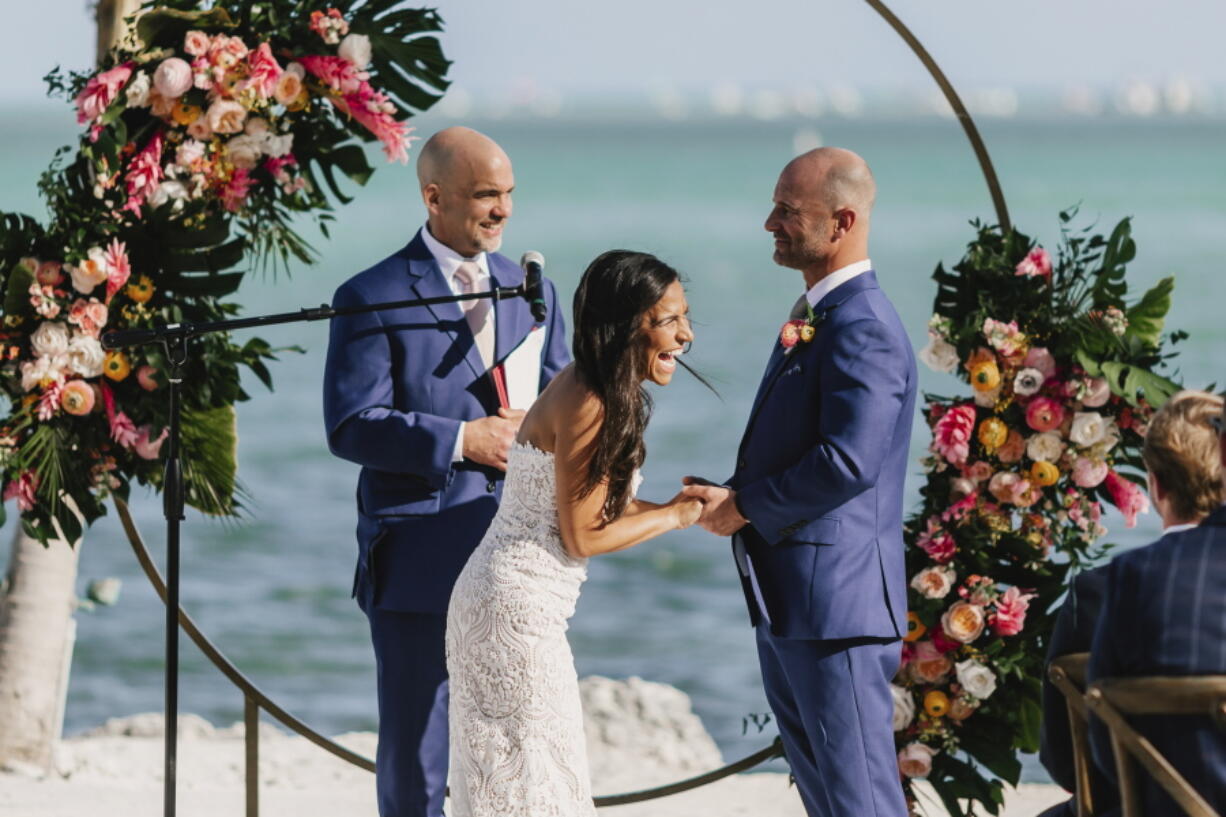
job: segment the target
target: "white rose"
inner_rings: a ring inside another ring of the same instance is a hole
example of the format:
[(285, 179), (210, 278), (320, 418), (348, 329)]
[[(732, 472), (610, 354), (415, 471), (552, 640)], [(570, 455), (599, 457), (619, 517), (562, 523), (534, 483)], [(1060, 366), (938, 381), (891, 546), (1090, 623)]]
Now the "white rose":
[(187, 139), (176, 149), (175, 163), (188, 169), (195, 161), (203, 158), (205, 149), (204, 143), (195, 139)]
[(230, 162), (236, 167), (250, 170), (256, 166), (262, 154), (262, 145), (265, 139), (260, 135), (243, 134), (230, 139), (226, 144), (226, 155)]
[(270, 133), (265, 136), (263, 149), (266, 154), (272, 157), (281, 157), (287, 154), (292, 150), (293, 138), (293, 133), (287, 133), (280, 135)]
[(369, 39), (366, 35), (351, 33), (342, 40), (338, 48), (338, 55), (352, 63), (357, 69), (362, 70), (367, 67), (371, 59), (371, 44)]
[(86, 378), (96, 377), (102, 375), (105, 353), (98, 339), (82, 334), (78, 334), (70, 341), (67, 353), (67, 365), (72, 372)]
[(193, 86), (194, 78), (192, 67), (185, 61), (176, 57), (172, 57), (163, 61), (154, 72), (153, 84), (159, 94), (166, 99), (177, 99)]
[(913, 577), (910, 586), (918, 592), (930, 599), (942, 599), (951, 591), (957, 575), (951, 568), (943, 566), (931, 566), (922, 570)]
[(31, 337), (31, 344), (32, 350), (37, 357), (52, 357), (62, 355), (67, 352), (69, 343), (69, 329), (63, 322), (52, 322), (48, 321), (41, 324)]
[(942, 372), (951, 372), (955, 370), (959, 361), (958, 354), (956, 348), (936, 334), (930, 332), (930, 341), (927, 347), (920, 351), (919, 358), (932, 370)]
[(905, 688), (891, 683), (891, 691), (893, 698), (893, 731), (897, 732), (906, 729), (913, 721), (916, 709), (915, 700), (910, 691)]
[(182, 182), (170, 180), (161, 182), (148, 201), (155, 210), (173, 201), (173, 211), (178, 212), (182, 207), (182, 203), (188, 198), (188, 190)]
[(1076, 412), (1069, 433), (1070, 440), (1077, 445), (1084, 448), (1092, 446), (1102, 440), (1106, 431), (1106, 425), (1102, 415), (1097, 412)]
[(1065, 445), (1059, 433), (1054, 431), (1050, 431), (1031, 436), (1027, 442), (1026, 453), (1031, 460), (1036, 462), (1040, 461), (1055, 463), (1059, 460), (1065, 449)]
[(997, 680), (995, 674), (986, 666), (973, 659), (969, 659), (956, 663), (956, 674), (959, 683), (967, 693), (980, 700), (986, 699), (992, 695), (996, 688)]
[(108, 276), (108, 270), (104, 251), (100, 248), (94, 247), (88, 251), (86, 260), (69, 269), (74, 288), (80, 292), (87, 295), (99, 284), (107, 280)]
[(133, 78), (126, 89), (127, 108), (136, 108), (147, 107), (150, 103), (149, 95), (152, 85), (149, 75), (145, 71), (140, 71)]
[(254, 136), (259, 136), (269, 132), (269, 125), (266, 119), (259, 117), (250, 117), (247, 121), (244, 127), (244, 133)]
[(21, 364), (22, 380), (22, 387), (24, 391), (31, 391), (39, 386), (45, 381), (62, 382), (65, 358), (61, 356), (54, 357), (40, 357), (33, 361), (26, 361)]

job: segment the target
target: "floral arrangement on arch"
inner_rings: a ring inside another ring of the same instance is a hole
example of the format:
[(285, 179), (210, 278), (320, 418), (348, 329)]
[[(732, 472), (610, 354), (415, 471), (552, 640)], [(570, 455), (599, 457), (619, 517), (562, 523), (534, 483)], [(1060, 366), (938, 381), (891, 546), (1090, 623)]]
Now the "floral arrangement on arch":
[(922, 360), (936, 371), (956, 373), (970, 385), (969, 397), (926, 396), (925, 414), (933, 434), (920, 510), (906, 522), (910, 622), (901, 667), (893, 686), (899, 767), (910, 793), (913, 779), (928, 778), (951, 814), (973, 813), (975, 802), (995, 815), (1003, 801), (1002, 780), (1016, 786), (1022, 766), (1016, 754), (1039, 748), (1041, 678), (1056, 605), (1073, 571), (1104, 554), (1103, 501), (1118, 506), (1128, 527), (1148, 508), (1140, 452), (1147, 419), (1179, 387), (1156, 372), (1174, 355), (1163, 350), (1186, 334), (1162, 335), (1174, 280), (1167, 277), (1133, 303), (1128, 297), (1124, 266), (1136, 255), (1127, 219), (1106, 236), (1071, 228), (1074, 212), (1061, 213), (1062, 241), (1055, 257), (1024, 235), (981, 226), (960, 264), (934, 272), (938, 290)]
[[(51, 90), (72, 99), (83, 134), (75, 150), (62, 147), (39, 183), (50, 213), (46, 227), (24, 214), (0, 214), (0, 386), (10, 405), (0, 424), (0, 462), (4, 499), (16, 499), (26, 531), (42, 540), (77, 540), (84, 526), (104, 514), (107, 493), (127, 496), (131, 481), (160, 487), (160, 447), (166, 435), (166, 351), (156, 346), (104, 353), (99, 338), (107, 330), (225, 319), (240, 311), (230, 300), (244, 277), (240, 263), (286, 270), (291, 260), (313, 263), (314, 250), (294, 229), (294, 218), (312, 216), (326, 238), (333, 202), (347, 202), (337, 174), (363, 185), (373, 172), (360, 141), (378, 141), (389, 160), (407, 162), (410, 130), (404, 119), (438, 101), (449, 65), (435, 36), (442, 22), (432, 10), (398, 8), (397, 0), (332, 0), (330, 7), (285, 0), (255, 3), (238, 0), (159, 0), (140, 9), (128, 35), (96, 72), (47, 75)], [(185, 367), (183, 434), (187, 502), (208, 514), (230, 515), (239, 511), (233, 405), (247, 397), (240, 384), (239, 366), (245, 366), (272, 388), (266, 362), (278, 352), (258, 338), (237, 345), (228, 336), (214, 335), (199, 339)]]

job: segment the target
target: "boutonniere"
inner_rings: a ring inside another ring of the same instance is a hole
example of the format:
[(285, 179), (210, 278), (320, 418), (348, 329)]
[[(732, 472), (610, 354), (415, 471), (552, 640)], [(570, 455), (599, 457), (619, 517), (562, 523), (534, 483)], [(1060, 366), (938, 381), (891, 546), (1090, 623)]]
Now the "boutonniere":
[(779, 340), (784, 349), (790, 352), (798, 343), (809, 343), (815, 336), (817, 327), (821, 325), (827, 315), (824, 311), (820, 316), (815, 313), (811, 306), (806, 306), (808, 313), (807, 318), (798, 318), (787, 321), (781, 328)]

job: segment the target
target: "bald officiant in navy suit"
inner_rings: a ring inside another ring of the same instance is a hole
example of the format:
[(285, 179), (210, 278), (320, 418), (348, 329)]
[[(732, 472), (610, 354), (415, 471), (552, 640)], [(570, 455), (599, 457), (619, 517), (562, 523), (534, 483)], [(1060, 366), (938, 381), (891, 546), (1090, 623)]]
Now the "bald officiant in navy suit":
[[(379, 723), (376, 782), (381, 817), (441, 817), (448, 768), (447, 690), (444, 645), (446, 607), (457, 576), (486, 531), (499, 503), (508, 450), (524, 412), (504, 407), (490, 371), (515, 351), (523, 381), (522, 350), (539, 355), (539, 391), (570, 361), (553, 283), (544, 281), (547, 320), (536, 322), (525, 299), (484, 299), (373, 312), (336, 318), (332, 322), (324, 382), (324, 415), (331, 452), (362, 466), (357, 488), (357, 560), (353, 592), (369, 620), (377, 664)], [(334, 308), (473, 292), (523, 284), (524, 276), (518, 265), (497, 252), (510, 211), (514, 180), (508, 155), (488, 137), (466, 128), (451, 128), (434, 135), (421, 149), (416, 166), (429, 221), (405, 248), (342, 284), (334, 296)]]

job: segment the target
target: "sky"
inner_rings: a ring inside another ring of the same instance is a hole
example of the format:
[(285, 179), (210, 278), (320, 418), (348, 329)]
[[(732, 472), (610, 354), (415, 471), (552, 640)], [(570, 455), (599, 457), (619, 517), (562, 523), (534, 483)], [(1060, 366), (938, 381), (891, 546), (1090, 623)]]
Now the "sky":
[[(932, 87), (916, 58), (863, 0), (755, 0), (751, 3), (686, 0), (511, 0), (439, 0), (434, 4), (447, 23), (443, 48), (455, 61), (451, 75), (457, 87), (478, 97), (548, 93), (595, 100), (662, 91), (699, 92), (724, 84), (785, 89), (838, 86), (872, 89)], [(1058, 90), (1079, 85), (1108, 89), (1130, 81), (1162, 83), (1181, 77), (1211, 87), (1226, 86), (1226, 60), (1222, 60), (1220, 38), (1226, 27), (1226, 4), (1215, 0), (1010, 0), (890, 0), (890, 6), (915, 32), (959, 89), (1006, 87)], [(91, 0), (4, 0), (8, 39), (0, 54), (0, 105), (36, 103), (45, 96), (41, 77), (55, 65), (85, 68), (92, 60), (94, 29)]]

